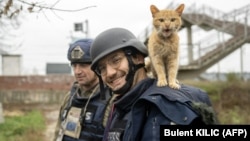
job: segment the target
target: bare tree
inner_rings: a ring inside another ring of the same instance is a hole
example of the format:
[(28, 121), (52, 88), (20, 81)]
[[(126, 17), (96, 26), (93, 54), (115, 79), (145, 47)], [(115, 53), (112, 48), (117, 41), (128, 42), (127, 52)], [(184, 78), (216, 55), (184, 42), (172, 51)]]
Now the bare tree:
[(10, 48), (14, 46), (20, 46), (20, 43), (14, 44), (13, 45), (14, 42), (10, 39), (12, 39), (16, 36), (14, 31), (18, 29), (21, 25), (23, 19), (27, 13), (35, 13), (33, 12), (40, 13), (44, 13), (45, 10), (49, 10), (55, 13), (55, 11), (66, 12), (76, 12), (88, 9), (89, 8), (94, 7), (96, 6), (89, 6), (78, 9), (64, 9), (56, 8), (56, 4), (57, 4), (62, 0), (58, 0), (53, 4), (49, 5), (43, 2), (39, 2), (39, 0), (34, 0), (38, 2), (32, 2), (29, 0), (0, 0), (0, 54), (5, 53), (3, 50), (6, 50), (3, 48)]
[(15, 35), (13, 31), (17, 30), (20, 26), (21, 25), (20, 18), (23, 16), (17, 16), (20, 15), (20, 11), (22, 11), (22, 7), (18, 5), (14, 5), (12, 0), (1, 0), (0, 3), (0, 54), (6, 53), (6, 48), (10, 48), (12, 47), (14, 42), (10, 39), (13, 39)]

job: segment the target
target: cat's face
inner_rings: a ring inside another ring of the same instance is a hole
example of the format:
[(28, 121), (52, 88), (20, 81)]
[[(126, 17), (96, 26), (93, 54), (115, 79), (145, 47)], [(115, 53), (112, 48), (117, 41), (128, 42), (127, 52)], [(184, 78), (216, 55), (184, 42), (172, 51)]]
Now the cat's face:
[(159, 34), (165, 37), (167, 37), (171, 35), (173, 33), (178, 31), (182, 24), (182, 22), (181, 15), (184, 8), (184, 5), (180, 5), (176, 10), (158, 10), (157, 6), (151, 5), (150, 9), (152, 14), (153, 20), (153, 24), (155, 28), (158, 33)]

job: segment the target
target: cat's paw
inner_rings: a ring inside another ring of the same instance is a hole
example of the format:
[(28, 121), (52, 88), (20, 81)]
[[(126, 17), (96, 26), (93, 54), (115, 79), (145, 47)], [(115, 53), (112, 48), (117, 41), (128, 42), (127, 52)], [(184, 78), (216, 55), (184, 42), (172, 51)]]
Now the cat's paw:
[(168, 85), (167, 80), (158, 80), (157, 85), (159, 87), (163, 87)]
[(169, 87), (170, 87), (174, 89), (180, 89), (180, 85), (176, 83), (169, 83)]

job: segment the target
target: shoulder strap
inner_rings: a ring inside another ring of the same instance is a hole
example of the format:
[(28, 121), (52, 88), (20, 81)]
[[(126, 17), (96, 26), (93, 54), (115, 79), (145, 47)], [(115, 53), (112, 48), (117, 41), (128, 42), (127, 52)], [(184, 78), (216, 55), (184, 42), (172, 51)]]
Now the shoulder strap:
[(74, 96), (78, 90), (79, 87), (77, 87), (76, 82), (72, 85), (72, 87), (70, 91), (70, 95), (67, 101), (67, 105), (63, 108), (65, 109), (62, 109), (62, 112), (60, 116), (61, 117), (61, 121), (64, 121), (72, 104), (72, 101)]

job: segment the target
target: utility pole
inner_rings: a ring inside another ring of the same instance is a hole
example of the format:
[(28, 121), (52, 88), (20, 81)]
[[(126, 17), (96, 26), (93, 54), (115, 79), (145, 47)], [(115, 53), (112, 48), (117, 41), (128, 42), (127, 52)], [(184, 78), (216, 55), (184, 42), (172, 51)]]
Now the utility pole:
[(243, 71), (243, 47), (240, 47), (240, 79), (243, 80), (244, 80)]

